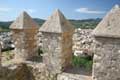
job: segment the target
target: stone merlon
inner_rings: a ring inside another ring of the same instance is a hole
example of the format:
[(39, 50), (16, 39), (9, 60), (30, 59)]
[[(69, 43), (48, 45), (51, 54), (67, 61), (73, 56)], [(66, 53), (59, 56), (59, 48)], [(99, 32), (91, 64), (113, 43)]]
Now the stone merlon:
[(44, 23), (40, 29), (41, 32), (47, 32), (60, 33), (67, 32), (72, 30), (73, 32), (74, 28), (73, 25), (70, 23), (60, 11), (61, 10), (56, 9), (58, 10), (54, 10), (56, 11), (52, 14), (52, 17), (51, 15), (45, 23)]
[(10, 25), (10, 29), (30, 29), (39, 28), (39, 25), (34, 21), (32, 19), (24, 10), (17, 19)]
[(120, 38), (120, 9), (119, 5), (115, 5), (111, 10), (111, 11), (107, 13), (107, 14), (103, 19), (98, 25), (93, 32), (93, 35), (97, 37), (97, 36), (102, 37), (107, 37)]
[(22, 12), (20, 16), (12, 23), (10, 27), (12, 34), (12, 39), (15, 45), (14, 54), (15, 52), (15, 60), (21, 61), (31, 59), (33, 59), (31, 58), (38, 55), (37, 50), (38, 50), (37, 45), (37, 38), (36, 36), (38, 31), (39, 25), (34, 21), (32, 19), (26, 12)]

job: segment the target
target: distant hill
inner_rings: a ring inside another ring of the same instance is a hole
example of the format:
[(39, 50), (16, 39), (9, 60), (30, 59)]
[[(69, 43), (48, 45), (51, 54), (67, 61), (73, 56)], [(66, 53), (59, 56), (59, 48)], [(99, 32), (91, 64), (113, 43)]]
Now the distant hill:
[[(13, 21), (2, 22), (1, 20), (0, 25), (0, 31), (10, 31), (9, 27), (10, 25)], [(45, 21), (46, 20), (35, 18), (33, 19), (41, 26)]]
[[(98, 18), (96, 19), (92, 19), (78, 20), (69, 20), (76, 28), (89, 29), (94, 29), (96, 26), (101, 20), (102, 19)], [(9, 31), (9, 28), (10, 24), (14, 21), (9, 21), (7, 22), (0, 22), (0, 31)], [(45, 21), (45, 20), (37, 18), (34, 18), (35, 21), (41, 26)]]
[(9, 25), (13, 22), (11, 21), (7, 22), (0, 22), (0, 31), (9, 31)]
[(102, 19), (100, 18), (96, 18), (98, 19), (91, 19), (79, 20), (70, 20), (73, 25), (75, 25), (76, 28), (89, 29), (94, 29), (97, 25)]
[(45, 20), (37, 18), (34, 18), (35, 21), (41, 26), (45, 21)]

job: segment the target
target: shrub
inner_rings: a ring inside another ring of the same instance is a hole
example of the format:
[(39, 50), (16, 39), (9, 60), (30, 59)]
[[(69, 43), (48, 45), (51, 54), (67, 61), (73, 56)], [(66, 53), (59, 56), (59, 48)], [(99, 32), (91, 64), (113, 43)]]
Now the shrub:
[(38, 50), (38, 54), (40, 57), (42, 53), (43, 55), (43, 52), (41, 48), (39, 48)]
[(72, 62), (73, 66), (76, 67), (81, 67), (86, 69), (87, 70), (92, 70), (92, 66), (93, 62), (92, 59), (91, 59), (88, 57), (82, 57), (74, 56)]

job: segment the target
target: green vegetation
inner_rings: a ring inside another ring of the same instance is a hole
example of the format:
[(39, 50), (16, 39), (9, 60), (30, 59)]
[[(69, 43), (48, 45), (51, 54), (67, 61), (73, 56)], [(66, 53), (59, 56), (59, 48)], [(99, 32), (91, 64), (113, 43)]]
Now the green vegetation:
[[(10, 21), (6, 22), (0, 22), (0, 32), (3, 32), (10, 31), (9, 27), (10, 25), (13, 21)], [(45, 21), (46, 20), (35, 18), (33, 19), (41, 26)]]
[(9, 28), (9, 27), (12, 22), (12, 21), (8, 22), (0, 22), (0, 32), (1, 32), (4, 31), (2, 32), (10, 31)]
[(12, 59), (14, 55), (12, 51), (13, 50), (10, 50), (2, 52), (2, 56), (4, 56), (4, 60), (7, 61)]
[(40, 57), (42, 53), (43, 55), (43, 52), (41, 48), (39, 48), (38, 50), (38, 54)]
[[(78, 20), (69, 20), (76, 28), (87, 29), (94, 29), (101, 20), (102, 19), (96, 18), (98, 19), (92, 19)], [(9, 27), (10, 25), (13, 21), (8, 21), (10, 22), (0, 22), (0, 31), (10, 31)], [(45, 21), (46, 20), (35, 18), (33, 19), (41, 26)]]
[(70, 20), (73, 25), (77, 28), (86, 29), (94, 29), (101, 20), (102, 19), (96, 18), (98, 19), (92, 19), (80, 20)]
[(74, 56), (72, 62), (73, 66), (77, 67), (81, 67), (86, 69), (87, 70), (92, 70), (92, 68), (93, 60), (88, 57), (80, 57)]
[(34, 17), (34, 21), (35, 21), (41, 26), (45, 21), (46, 20), (35, 18)]

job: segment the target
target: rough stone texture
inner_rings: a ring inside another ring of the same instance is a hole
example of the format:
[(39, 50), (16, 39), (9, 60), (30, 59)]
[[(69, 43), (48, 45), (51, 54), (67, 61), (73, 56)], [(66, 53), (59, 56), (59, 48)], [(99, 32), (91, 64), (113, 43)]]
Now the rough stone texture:
[(119, 66), (120, 62), (120, 39), (104, 38), (97, 38), (97, 42), (98, 44), (96, 46), (96, 53), (94, 54), (93, 67), (93, 80), (119, 80), (120, 78), (119, 73), (120, 75), (120, 64)]
[(92, 80), (91, 71), (86, 71), (82, 68), (76, 67), (71, 67), (67, 69), (63, 72), (59, 74), (58, 73), (57, 80)]
[(9, 74), (8, 78), (11, 80), (35, 80), (33, 75), (31, 71), (26, 64), (22, 63), (23, 64), (18, 65), (16, 69), (10, 74)]
[(90, 76), (81, 75), (77, 74), (68, 73), (62, 72), (64, 73), (58, 74), (57, 79), (58, 80), (92, 80)]
[(42, 26), (40, 29), (41, 31), (45, 32), (49, 32), (52, 33), (50, 32), (57, 33), (61, 33), (65, 32), (72, 31), (74, 30), (74, 26), (69, 22), (61, 12), (61, 11), (57, 9), (57, 10), (54, 11), (54, 12)]
[(10, 25), (10, 29), (19, 29), (17, 30), (26, 29), (35, 29), (39, 27), (39, 26), (28, 14), (24, 11), (18, 16), (20, 17), (16, 17), (18, 18)]
[[(72, 59), (72, 36), (74, 32), (74, 28), (73, 27), (65, 18), (62, 13), (58, 10), (55, 11), (55, 12), (49, 19), (42, 27), (40, 30), (42, 32), (42, 36), (40, 36), (43, 41), (42, 46), (44, 54), (43, 55), (43, 63), (42, 63), (39, 61), (40, 57), (37, 61), (37, 57), (35, 57), (35, 62), (33, 57), (37, 55), (37, 43), (36, 39), (37, 27), (30, 17), (31, 16), (28, 16), (26, 12), (23, 12), (20, 17), (16, 18), (18, 19), (9, 27), (12, 29), (12, 36), (15, 46), (15, 55), (15, 59), (14, 61), (14, 59), (2, 64), (2, 66), (0, 69), (0, 80), (91, 80), (91, 78), (87, 76), (83, 76), (78, 74), (74, 74), (67, 72), (69, 73), (64, 73), (63, 70), (67, 70), (66, 68), (70, 67)], [(30, 61), (25, 59), (31, 59)], [(17, 62), (15, 61), (16, 60), (17, 60)], [(30, 22), (30, 26), (29, 24)], [(19, 61), (20, 59), (20, 63)]]
[(40, 33), (41, 31), (42, 33), (43, 51), (44, 55), (43, 56), (43, 62), (46, 64), (49, 71), (54, 74), (59, 73), (69, 66), (71, 64), (72, 54), (72, 36), (74, 31), (74, 27), (66, 20), (62, 13), (58, 10), (56, 10), (53, 14), (43, 25), (40, 29)]
[(47, 69), (46, 65), (43, 63), (32, 63), (34, 64), (30, 64), (28, 65), (31, 70), (31, 72), (32, 72), (35, 79), (36, 80), (57, 80), (56, 77), (56, 75), (50, 73)]
[(119, 37), (120, 39), (120, 8), (117, 4), (115, 7), (113, 7), (111, 11), (107, 13), (107, 14), (103, 19), (98, 25), (95, 29), (93, 33), (95, 36), (99, 36), (110, 37), (118, 38)]
[[(34, 62), (30, 61), (26, 61), (26, 62), (20, 64), (12, 63), (8, 65), (4, 65), (4, 67), (0, 68), (0, 80), (92, 80), (91, 77), (92, 76), (88, 74), (90, 73), (85, 73), (81, 72), (81, 70), (76, 69), (74, 70), (76, 71), (72, 71), (75, 69), (69, 69), (71, 70), (69, 71), (62, 72), (56, 75), (57, 74), (50, 74), (52, 73), (47, 70), (47, 66), (43, 63)], [(84, 74), (86, 75), (83, 75)]]
[(23, 12), (17, 19), (15, 22), (12, 23), (10, 27), (12, 31), (12, 38), (14, 42), (15, 46), (15, 59), (18, 60), (20, 59), (21, 60), (31, 59), (31, 57), (37, 56), (37, 39), (36, 35), (38, 31), (38, 26), (26, 12)]
[[(57, 34), (53, 33), (47, 34), (49, 33), (43, 33), (43, 38), (44, 36), (43, 41), (43, 51), (44, 53), (43, 58), (43, 62), (48, 66), (48, 70), (49, 70), (54, 73), (60, 73), (62, 70), (64, 68), (71, 64), (72, 54), (72, 41), (69, 39), (73, 39), (68, 35), (67, 34), (67, 33), (62, 36), (61, 35), (63, 34)], [(64, 41), (64, 38), (66, 38), (66, 41)], [(71, 42), (71, 43), (69, 42), (70, 40)], [(67, 36), (69, 37), (66, 37)]]
[(66, 72), (62, 72), (62, 73), (55, 75), (57, 74), (51, 74), (47, 69), (46, 65), (44, 63), (30, 62), (32, 61), (27, 62), (29, 61), (19, 64), (10, 64), (5, 66), (0, 69), (0, 80), (91, 80), (91, 76), (87, 75), (84, 75)]
[[(87, 56), (85, 55), (89, 56), (93, 56), (94, 51), (95, 47), (95, 43), (96, 45), (94, 37), (92, 34), (93, 29), (82, 29), (78, 28), (76, 29), (75, 30), (73, 36), (73, 44), (72, 49), (73, 51), (71, 52), (74, 52), (75, 57), (76, 56)], [(39, 38), (38, 43), (40, 48), (42, 48), (43, 44), (42, 43), (43, 38), (42, 40), (42, 34), (40, 31), (38, 35)]]
[(57, 80), (56, 75), (50, 74), (50, 73), (47, 69), (45, 65), (46, 64), (41, 63), (27, 62), (23, 62), (25, 63), (17, 64), (12, 64), (5, 66), (0, 69), (0, 80)]
[(0, 71), (0, 80), (29, 80), (27, 79), (31, 80), (33, 80), (35, 79), (31, 77), (33, 77), (32, 74), (26, 65), (27, 64), (20, 64), (18, 65), (11, 65), (2, 67)]
[(11, 72), (6, 68), (0, 67), (0, 80), (8, 80), (8, 76), (7, 78), (8, 74), (9, 73)]
[(120, 72), (120, 33), (119, 35), (120, 29), (120, 23), (119, 25), (120, 18), (118, 17), (120, 17), (119, 13), (120, 15), (120, 10), (119, 6), (115, 6), (107, 15), (101, 22), (93, 32), (94, 37), (95, 35), (96, 43), (96, 50), (94, 55), (93, 64), (93, 80), (120, 80), (120, 74), (119, 76)]

